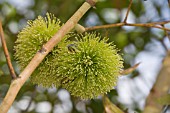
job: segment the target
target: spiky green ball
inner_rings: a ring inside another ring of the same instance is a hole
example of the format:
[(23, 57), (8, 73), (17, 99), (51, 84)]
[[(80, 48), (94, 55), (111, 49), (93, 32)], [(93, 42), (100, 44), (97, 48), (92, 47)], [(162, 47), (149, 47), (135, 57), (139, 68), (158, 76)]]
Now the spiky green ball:
[[(33, 83), (47, 87), (55, 86), (57, 87), (61, 86), (69, 91), (72, 95), (86, 99), (96, 97), (111, 90), (116, 84), (120, 69), (123, 67), (123, 64), (121, 56), (117, 54), (117, 50), (112, 43), (107, 43), (105, 39), (101, 39), (101, 37), (96, 35), (95, 33), (91, 34), (86, 34), (84, 35), (80, 35), (76, 41), (68, 41), (69, 36), (67, 34), (64, 38), (58, 45), (54, 47), (52, 51), (48, 54), (38, 67), (33, 73), (30, 78)], [(27, 26), (18, 34), (18, 38), (16, 42), (15, 51), (16, 49), (15, 57), (19, 64), (22, 71), (26, 67), (33, 57), (41, 48), (60, 28), (60, 21), (56, 19), (53, 15), (47, 14), (46, 18), (39, 16), (35, 21), (29, 21)]]
[(86, 99), (96, 97), (111, 90), (116, 84), (120, 69), (123, 67), (123, 64), (121, 56), (117, 53), (117, 49), (115, 47), (112, 43), (106, 43), (106, 39), (101, 39), (101, 37), (96, 35), (95, 33), (91, 34), (86, 33), (84, 36), (82, 35), (78, 37), (77, 41), (72, 44), (69, 48), (69, 52), (66, 52), (60, 51), (59, 56), (56, 60), (59, 64), (58, 72), (63, 78), (64, 79), (60, 82), (62, 83), (62, 87), (66, 88), (72, 95)]
[[(59, 30), (61, 26), (60, 24), (60, 20), (56, 19), (52, 14), (47, 13), (47, 17), (44, 18), (40, 16), (35, 20), (33, 21), (29, 21), (27, 26), (18, 34), (18, 38), (16, 42), (16, 46), (14, 47), (16, 52), (15, 53), (15, 58), (18, 62), (22, 70), (26, 67), (33, 57), (49, 39)], [(66, 35), (62, 41), (56, 46), (54, 48), (45, 58), (38, 67), (33, 73), (30, 78), (32, 82), (32, 83), (44, 86), (45, 87), (50, 87), (54, 85), (58, 86), (60, 85), (59, 78), (57, 78), (56, 73), (58, 65), (57, 62), (53, 62), (53, 59), (58, 57), (59, 50), (60, 51), (67, 51), (68, 49), (67, 50), (68, 41), (66, 42), (67, 37), (68, 39), (68, 35)]]

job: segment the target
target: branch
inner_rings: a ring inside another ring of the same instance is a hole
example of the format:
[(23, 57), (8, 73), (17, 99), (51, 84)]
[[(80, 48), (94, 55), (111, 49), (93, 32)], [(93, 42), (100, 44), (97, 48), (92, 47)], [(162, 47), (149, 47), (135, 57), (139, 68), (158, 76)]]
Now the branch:
[[(166, 36), (167, 36), (169, 40), (170, 42), (170, 36), (167, 31), (168, 30), (164, 30)], [(164, 24), (161, 25), (164, 27)]]
[(89, 31), (93, 30), (102, 29), (110, 28), (124, 26), (126, 24), (124, 23), (117, 23), (115, 24), (111, 24), (98, 26), (89, 27), (85, 28), (85, 31)]
[[(89, 27), (85, 28), (85, 31), (89, 31), (93, 30), (102, 29), (110, 28), (124, 26), (132, 26), (145, 27), (149, 27), (156, 28), (168, 31), (170, 31), (170, 29), (166, 28), (163, 26), (161, 27), (156, 25), (164, 25), (170, 22), (170, 21), (157, 22), (147, 23), (148, 24), (144, 23), (137, 23), (133, 24), (131, 23), (127, 23), (127, 19), (132, 5), (133, 0), (130, 0), (130, 5), (129, 3), (128, 9), (126, 13), (126, 15), (123, 22), (114, 24), (105, 25), (97, 26)], [(83, 32), (84, 28), (83, 30), (82, 25), (81, 27), (77, 26), (80, 28), (81, 28), (81, 32)]]
[(150, 92), (149, 96), (147, 97), (146, 104), (144, 110), (144, 112), (142, 113), (161, 113), (161, 111), (163, 107), (163, 105), (159, 104), (156, 100), (161, 97), (167, 94), (169, 90), (170, 84), (170, 70), (169, 72), (170, 68), (170, 50), (167, 54), (167, 55), (164, 60), (163, 63), (162, 69), (160, 71), (156, 81), (153, 87)]
[(128, 7), (128, 10), (127, 10), (125, 18), (123, 22), (126, 23), (127, 21), (128, 16), (132, 5), (132, 1), (134, 0), (130, 0), (130, 3)]
[(9, 53), (7, 47), (5, 39), (3, 30), (1, 20), (0, 22), (0, 36), (2, 44), (2, 45), (6, 59), (7, 63), (10, 73), (10, 74), (12, 78), (12, 79), (16, 79), (17, 77), (15, 73), (14, 69), (11, 62)]
[(51, 51), (54, 46), (59, 43), (64, 36), (65, 35), (72, 29), (86, 12), (93, 6), (94, 6), (97, 1), (98, 0), (86, 0), (88, 1), (83, 3), (83, 4), (76, 12), (60, 29), (43, 47), (39, 50), (30, 62), (26, 67), (21, 73), (18, 78), (13, 81), (12, 82), (8, 91), (3, 101), (0, 106), (0, 113), (7, 113), (8, 110), (12, 104), (16, 96), (20, 89), (36, 68), (50, 51)]
[(131, 67), (127, 69), (123, 70), (119, 72), (121, 76), (122, 75), (126, 75), (132, 73), (140, 64), (140, 62)]
[[(168, 48), (165, 43), (164, 40), (166, 37), (166, 35), (169, 39), (170, 42), (170, 36), (169, 36), (167, 31), (165, 30), (164, 29), (165, 36), (163, 36), (163, 38), (159, 40), (166, 51), (168, 51)], [(161, 25), (164, 27), (164, 24)]]
[(170, 31), (170, 29), (168, 28), (162, 27), (157, 25), (164, 24), (166, 24), (170, 22), (170, 21), (162, 21), (164, 22), (160, 22), (146, 23), (133, 23), (135, 24), (131, 23), (122, 23), (124, 22), (120, 23), (112, 24), (97, 26), (89, 27), (85, 28), (85, 31), (97, 30), (98, 29), (103, 29), (117, 27), (126, 26), (130, 26), (143, 27), (156, 28), (168, 31)]
[(128, 23), (124, 25), (127, 26), (132, 26), (145, 27), (157, 28), (160, 29), (170, 31), (170, 29), (168, 28), (163, 27), (159, 26), (155, 23), (145, 23), (147, 24), (139, 23), (134, 24)]
[(28, 105), (26, 109), (21, 112), (23, 113), (27, 113), (36, 95), (37, 91), (36, 86), (34, 86), (34, 90), (31, 95), (31, 98)]
[(77, 33), (81, 33), (85, 32), (85, 29), (82, 25), (78, 24), (76, 25), (75, 25), (74, 29)]
[(156, 40), (160, 41), (160, 42), (165, 50), (166, 51), (168, 51), (168, 48), (165, 43), (164, 40), (166, 36), (166, 34), (162, 39), (158, 40), (158, 39)]

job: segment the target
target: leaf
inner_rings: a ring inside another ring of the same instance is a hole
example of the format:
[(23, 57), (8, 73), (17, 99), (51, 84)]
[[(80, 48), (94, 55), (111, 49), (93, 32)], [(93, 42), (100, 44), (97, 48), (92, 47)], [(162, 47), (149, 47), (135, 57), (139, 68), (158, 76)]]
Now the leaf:
[(121, 71), (120, 74), (122, 75), (126, 75), (131, 73), (138, 67), (140, 63), (138, 63), (133, 66), (127, 69)]
[(103, 98), (103, 102), (106, 113), (125, 113), (117, 107), (117, 106), (112, 103), (106, 95), (104, 95)]

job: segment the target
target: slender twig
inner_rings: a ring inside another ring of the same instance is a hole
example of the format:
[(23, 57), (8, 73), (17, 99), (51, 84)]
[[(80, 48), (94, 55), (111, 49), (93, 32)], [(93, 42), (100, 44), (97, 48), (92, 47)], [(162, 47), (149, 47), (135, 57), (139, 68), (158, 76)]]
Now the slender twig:
[(55, 45), (59, 43), (64, 36), (72, 29), (74, 28), (74, 27), (83, 15), (98, 1), (96, 0), (88, 0), (88, 1), (83, 3), (83, 4), (70, 19), (66, 22), (54, 36), (43, 46), (41, 50), (39, 50), (30, 62), (26, 67), (21, 73), (19, 76), (19, 78), (14, 80), (11, 84), (7, 93), (5, 97), (0, 106), (0, 113), (7, 113), (7, 112), (11, 106), (14, 100), (20, 89), (33, 72), (42, 61), (48, 53), (52, 50)]
[(137, 23), (133, 24), (131, 23), (127, 23), (126, 26), (132, 26), (145, 27), (158, 28), (164, 30), (170, 31), (170, 29), (168, 28), (163, 27), (155, 25), (152, 23), (145, 24)]
[[(126, 11), (126, 15), (123, 22), (114, 24), (105, 25), (97, 26), (89, 27), (85, 28), (85, 31), (89, 31), (93, 30), (102, 29), (110, 28), (124, 26), (134, 26), (143, 27), (147, 27), (156, 28), (168, 31), (170, 31), (170, 29), (163, 27), (157, 25), (163, 25), (169, 23), (170, 21), (157, 22), (145, 23), (133, 23), (135, 24), (131, 23), (127, 23), (127, 19), (132, 5), (133, 0), (130, 0), (130, 1), (127, 12)], [(83, 28), (82, 32), (84, 30)], [(82, 27), (81, 28), (82, 30)]]
[(115, 24), (111, 24), (98, 26), (94, 26), (85, 28), (85, 31), (89, 31), (93, 30), (102, 29), (110, 28), (124, 26), (126, 24), (124, 23), (117, 23)]
[(31, 96), (31, 98), (27, 107), (24, 111), (24, 113), (28, 111), (31, 105), (34, 98), (36, 94), (36, 92), (35, 90)]
[(164, 25), (165, 24), (170, 23), (170, 19), (169, 21), (165, 21), (157, 22), (151, 22), (150, 24), (160, 25)]
[(167, 46), (165, 45), (164, 41), (165, 37), (166, 37), (165, 35), (164, 38), (163, 38), (160, 40), (159, 40), (166, 52), (167, 51), (169, 50)]
[[(170, 42), (170, 36), (167, 31), (168, 30), (164, 30), (166, 36), (167, 36), (169, 40)], [(164, 24), (162, 24), (162, 25), (165, 29)]]
[(140, 62), (131, 67), (127, 69), (123, 70), (119, 72), (121, 76), (122, 75), (126, 75), (132, 73), (140, 64)]
[(127, 10), (125, 18), (123, 22), (126, 23), (127, 21), (128, 16), (132, 5), (132, 1), (134, 0), (130, 0), (129, 7), (128, 5), (128, 10)]
[(167, 113), (168, 109), (169, 111), (170, 105), (166, 105), (164, 111), (163, 109), (163, 113)]
[[(164, 37), (159, 40), (166, 51), (168, 51), (169, 50), (164, 41), (164, 40), (166, 37), (167, 36), (169, 38), (168, 32), (165, 30), (164, 31), (165, 35), (163, 36)], [(164, 27), (164, 24), (161, 25)]]
[(85, 32), (85, 29), (82, 25), (78, 24), (77, 25), (76, 24), (74, 28), (77, 33), (81, 33)]
[(31, 98), (26, 109), (21, 112), (26, 113), (27, 113), (31, 105), (33, 100), (34, 100), (35, 97), (37, 92), (36, 87), (37, 86), (34, 86), (34, 90), (31, 95)]
[(157, 25), (160, 25), (161, 23), (165, 23), (166, 24), (170, 22), (170, 21), (166, 22), (168, 21), (164, 22), (158, 22), (158, 24), (156, 22), (150, 23), (120, 23), (112, 24), (97, 26), (89, 27), (85, 28), (85, 31), (88, 31), (100, 29), (104, 29), (116, 27), (126, 26), (130, 26), (143, 27), (156, 28), (168, 31), (170, 31), (170, 29), (168, 28), (162, 27)]
[(14, 69), (11, 62), (9, 53), (7, 47), (5, 39), (3, 30), (1, 20), (0, 22), (0, 36), (2, 44), (2, 45), (6, 59), (7, 63), (10, 73), (10, 74), (12, 78), (12, 79), (16, 79), (17, 77), (15, 73)]

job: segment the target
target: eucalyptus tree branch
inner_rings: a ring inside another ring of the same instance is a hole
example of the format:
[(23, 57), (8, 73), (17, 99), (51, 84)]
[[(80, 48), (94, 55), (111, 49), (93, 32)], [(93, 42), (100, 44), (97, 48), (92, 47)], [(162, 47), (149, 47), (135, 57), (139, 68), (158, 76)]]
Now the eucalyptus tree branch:
[(98, 0), (87, 0), (87, 1), (83, 3), (83, 4), (75, 13), (60, 29), (44, 46), (38, 51), (30, 62), (26, 67), (21, 73), (18, 78), (13, 81), (12, 82), (8, 91), (5, 97), (0, 106), (0, 113), (7, 113), (7, 112), (11, 106), (14, 100), (20, 89), (33, 72), (38, 66), (49, 52), (52, 50), (55, 45), (59, 43), (64, 36), (65, 35), (72, 29), (74, 28), (74, 27), (81, 18), (90, 8), (94, 6), (97, 1)]
[(164, 105), (159, 104), (156, 100), (161, 97), (165, 95), (167, 95), (168, 92), (170, 87), (170, 75), (169, 77), (170, 73), (170, 50), (167, 54), (167, 55), (164, 59), (161, 70), (160, 71), (155, 83), (153, 87), (150, 92), (149, 96), (147, 97), (146, 104), (144, 110), (144, 112), (142, 113), (161, 113), (163, 106)]
[(0, 36), (2, 45), (6, 59), (7, 63), (10, 73), (10, 74), (12, 78), (12, 79), (16, 79), (17, 77), (15, 73), (14, 69), (11, 62), (9, 53), (7, 47), (5, 39), (3, 30), (1, 20), (0, 23)]

